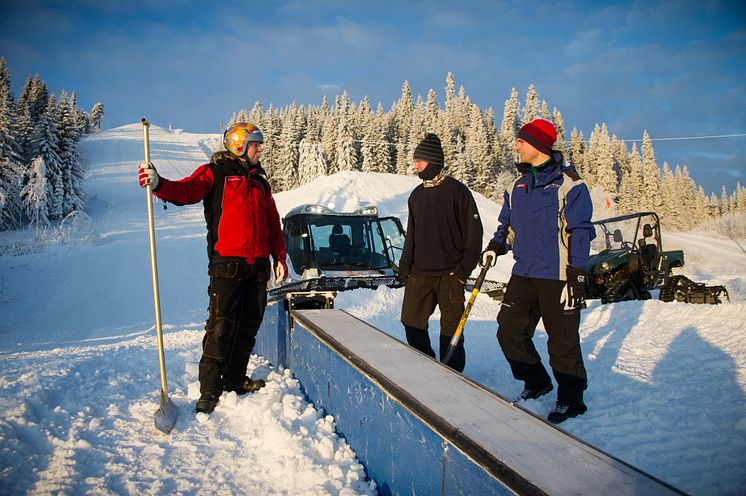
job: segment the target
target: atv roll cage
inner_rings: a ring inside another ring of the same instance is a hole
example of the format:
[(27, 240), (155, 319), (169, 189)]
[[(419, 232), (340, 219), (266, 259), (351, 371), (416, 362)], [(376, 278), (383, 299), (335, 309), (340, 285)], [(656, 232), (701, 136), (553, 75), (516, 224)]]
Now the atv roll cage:
[(594, 222), (598, 236), (592, 242), (591, 247), (596, 253), (589, 258), (590, 276), (587, 280), (587, 293), (590, 298), (599, 298), (605, 303), (639, 299), (645, 300), (651, 297), (650, 290), (660, 289), (659, 299), (663, 301), (680, 301), (690, 303), (721, 303), (721, 297), (728, 298), (728, 291), (722, 286), (708, 286), (694, 282), (682, 275), (673, 275), (672, 269), (682, 267), (684, 263), (684, 253), (680, 250), (663, 251), (660, 221), (658, 215), (654, 211), (628, 214)]

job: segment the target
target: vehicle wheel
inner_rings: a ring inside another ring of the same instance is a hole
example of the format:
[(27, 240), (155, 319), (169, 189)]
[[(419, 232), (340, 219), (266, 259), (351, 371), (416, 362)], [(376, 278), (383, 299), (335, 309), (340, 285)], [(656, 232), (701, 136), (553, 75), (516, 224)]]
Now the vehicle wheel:
[(635, 299), (634, 291), (628, 278), (622, 278), (615, 281), (608, 287), (606, 291), (601, 297), (602, 303), (610, 303), (624, 301), (632, 299)]

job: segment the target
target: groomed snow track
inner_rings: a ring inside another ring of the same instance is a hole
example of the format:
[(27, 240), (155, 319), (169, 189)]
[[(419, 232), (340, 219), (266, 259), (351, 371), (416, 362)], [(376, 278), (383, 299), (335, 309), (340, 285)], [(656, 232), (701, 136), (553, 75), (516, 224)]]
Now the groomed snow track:
[(368, 476), (378, 484), (379, 494), (466, 494), (595, 495), (599, 494), (632, 495), (684, 494), (675, 488), (587, 444), (464, 376), (453, 371), (370, 325), (341, 310), (289, 310), (293, 304), (286, 300), (269, 306), (255, 349), (276, 365), (290, 368), (315, 406), (334, 416), (338, 433), (346, 439), (366, 468)]

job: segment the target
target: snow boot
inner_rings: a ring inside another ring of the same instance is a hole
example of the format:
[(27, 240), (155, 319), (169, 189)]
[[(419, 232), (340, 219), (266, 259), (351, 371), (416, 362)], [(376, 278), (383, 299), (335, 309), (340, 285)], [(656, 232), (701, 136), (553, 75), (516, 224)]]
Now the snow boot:
[(262, 388), (266, 385), (265, 381), (261, 379), (253, 380), (249, 377), (245, 377), (243, 383), (238, 385), (230, 384), (226, 384), (224, 387), (224, 391), (229, 392), (235, 392), (239, 395), (243, 395), (248, 393), (252, 393)]
[(582, 402), (570, 404), (571, 403), (565, 403), (557, 402), (555, 408), (548, 416), (548, 420), (552, 423), (558, 424), (570, 418), (575, 417), (584, 413), (587, 411), (587, 406)]
[(524, 389), (516, 399), (515, 402), (525, 401), (531, 399), (536, 399), (547, 394), (553, 390), (554, 386), (550, 383), (548, 385), (542, 386), (536, 388), (532, 388), (526, 387)]
[(219, 396), (215, 395), (211, 393), (203, 393), (200, 397), (196, 404), (196, 413), (205, 413), (209, 414), (213, 412), (219, 400)]

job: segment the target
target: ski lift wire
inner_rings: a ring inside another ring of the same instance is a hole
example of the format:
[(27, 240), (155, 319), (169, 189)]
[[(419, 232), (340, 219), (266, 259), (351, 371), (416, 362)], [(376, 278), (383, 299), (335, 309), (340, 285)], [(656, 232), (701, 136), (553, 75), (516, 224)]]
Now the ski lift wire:
[[(685, 140), (708, 139), (730, 138), (735, 137), (746, 137), (746, 133), (738, 133), (736, 134), (712, 135), (674, 137), (650, 138), (651, 141), (666, 141)], [(642, 142), (644, 139), (624, 139), (620, 141), (627, 142)]]

